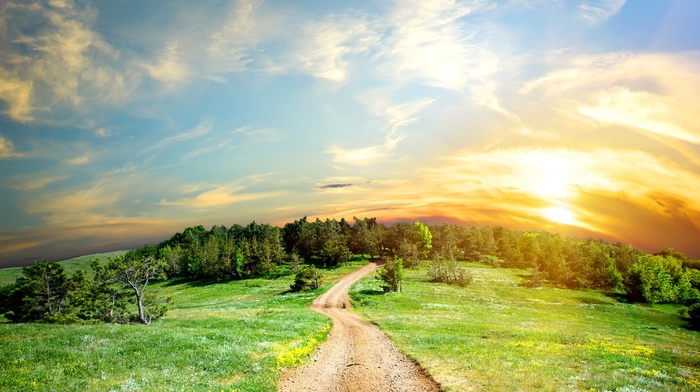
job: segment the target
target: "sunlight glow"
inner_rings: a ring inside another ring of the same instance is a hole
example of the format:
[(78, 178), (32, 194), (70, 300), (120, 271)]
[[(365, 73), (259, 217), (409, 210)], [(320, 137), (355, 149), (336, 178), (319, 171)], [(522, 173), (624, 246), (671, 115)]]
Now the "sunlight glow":
[(551, 154), (533, 154), (530, 158), (531, 167), (535, 175), (535, 179), (533, 183), (534, 190), (541, 195), (557, 198), (564, 198), (569, 196), (568, 183), (571, 177), (569, 162), (558, 155), (549, 153)]
[(551, 221), (564, 224), (571, 225), (577, 224), (573, 213), (570, 209), (562, 207), (548, 207), (543, 210), (542, 213), (543, 216)]

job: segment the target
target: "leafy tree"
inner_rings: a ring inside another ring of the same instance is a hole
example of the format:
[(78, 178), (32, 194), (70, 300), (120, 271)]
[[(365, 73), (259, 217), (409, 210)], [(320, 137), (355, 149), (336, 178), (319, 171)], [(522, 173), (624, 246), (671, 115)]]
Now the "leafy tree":
[(84, 283), (84, 274), (80, 271), (70, 278), (60, 263), (54, 263), (44, 260), (30, 266), (24, 267), (22, 271), (23, 276), (18, 277), (15, 284), (9, 289), (5, 289), (5, 295), (8, 301), (3, 307), (5, 311), (5, 316), (10, 320), (16, 322), (37, 321), (35, 320), (61, 321), (61, 316), (65, 316), (67, 312), (66, 305), (71, 293)]
[(402, 291), (402, 282), (404, 277), (403, 268), (403, 263), (401, 259), (388, 259), (382, 268), (378, 270), (376, 278), (380, 280), (384, 283), (381, 287), (384, 292), (395, 291)]
[(377, 230), (373, 230), (373, 227), (377, 225), (376, 218), (369, 219), (367, 218), (361, 220), (353, 216), (354, 224), (349, 234), (349, 249), (352, 253), (361, 255), (368, 254), (371, 256), (379, 253), (377, 235)]
[(293, 292), (303, 291), (308, 290), (315, 290), (320, 287), (321, 279), (321, 273), (316, 267), (312, 266), (308, 266), (299, 270), (296, 274), (294, 283), (290, 287)]
[(310, 260), (313, 253), (315, 241), (315, 236), (316, 232), (313, 225), (307, 221), (306, 216), (301, 219), (290, 223), (288, 223), (284, 226), (282, 235), (286, 248), (290, 252), (295, 251), (304, 259), (308, 261)]
[(414, 229), (415, 237), (419, 246), (419, 250), (423, 256), (423, 257), (427, 258), (429, 252), (432, 248), (432, 234), (428, 226), (418, 221), (414, 221)]
[(144, 259), (136, 257), (132, 254), (129, 253), (109, 259), (107, 265), (102, 265), (98, 262), (92, 263), (96, 271), (96, 276), (100, 276), (103, 284), (114, 282), (124, 290), (130, 291), (136, 304), (138, 313), (134, 317), (138, 322), (148, 325), (155, 319), (163, 315), (167, 309), (164, 304), (171, 300), (167, 298), (161, 298), (145, 293), (150, 282), (166, 278), (165, 271), (167, 264), (164, 260), (148, 257)]
[(73, 298), (76, 304), (80, 309), (78, 317), (85, 320), (97, 320), (109, 322), (125, 323), (129, 321), (128, 307), (131, 297), (130, 293), (124, 290), (110, 278), (110, 271), (100, 266), (100, 262), (97, 258), (92, 261), (91, 265), (94, 272), (94, 279), (87, 280), (85, 285), (74, 293)]
[(682, 262), (672, 257), (666, 257), (646, 254), (640, 256), (637, 262), (631, 269), (630, 274), (626, 283), (626, 287), (630, 297), (634, 300), (652, 303), (668, 303), (681, 302), (688, 298), (691, 292), (691, 284), (682, 267)]

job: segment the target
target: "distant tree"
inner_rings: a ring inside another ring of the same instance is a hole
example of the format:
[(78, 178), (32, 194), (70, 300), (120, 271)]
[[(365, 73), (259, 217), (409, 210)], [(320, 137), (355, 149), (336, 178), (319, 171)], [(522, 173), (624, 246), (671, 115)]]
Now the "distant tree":
[(414, 235), (418, 244), (419, 250), (425, 259), (427, 257), (429, 253), (432, 248), (432, 234), (428, 226), (418, 221), (414, 221), (413, 228), (414, 226)]
[(349, 250), (353, 253), (363, 255), (367, 254), (371, 257), (374, 254), (379, 254), (378, 250), (377, 231), (371, 228), (377, 223), (375, 218), (370, 219), (366, 218), (361, 220), (356, 217), (353, 217), (354, 221), (350, 234), (348, 243), (349, 245)]
[(309, 290), (315, 290), (319, 288), (321, 283), (321, 273), (316, 267), (312, 266), (308, 266), (299, 270), (296, 274), (294, 283), (289, 288), (294, 292)]
[(402, 291), (402, 282), (404, 277), (403, 268), (403, 264), (401, 259), (388, 259), (382, 268), (378, 269), (376, 278), (380, 280), (384, 283), (381, 287), (385, 292), (394, 291)]

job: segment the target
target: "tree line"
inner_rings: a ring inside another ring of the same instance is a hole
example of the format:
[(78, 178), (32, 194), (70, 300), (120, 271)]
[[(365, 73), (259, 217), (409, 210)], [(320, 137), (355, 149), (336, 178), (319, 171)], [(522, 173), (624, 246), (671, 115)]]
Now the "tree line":
[[(347, 262), (354, 255), (365, 257), (387, 257), (393, 261), (386, 265), (399, 271), (382, 271), (380, 275), (400, 278), (402, 268), (411, 268), (427, 261), (430, 280), (467, 285), (471, 278), (457, 265), (457, 261), (480, 261), (498, 267), (528, 268), (533, 272), (527, 284), (538, 285), (545, 283), (568, 288), (591, 288), (616, 292), (634, 301), (654, 303), (684, 303), (690, 306), (690, 316), (700, 311), (700, 262), (670, 248), (654, 254), (647, 254), (629, 245), (607, 243), (601, 240), (566, 238), (548, 232), (516, 231), (501, 227), (459, 226), (451, 224), (427, 225), (420, 222), (398, 222), (388, 225), (377, 222), (376, 218), (353, 218), (352, 224), (344, 219), (309, 220), (305, 217), (280, 227), (252, 222), (248, 225), (213, 226), (209, 231), (202, 226), (190, 227), (155, 246), (145, 246), (109, 260), (106, 264), (93, 263), (91, 274), (80, 271), (69, 277), (58, 263), (40, 262), (23, 269), (23, 275), (13, 284), (0, 288), (0, 310), (9, 320), (17, 322), (38, 320), (53, 321), (99, 320), (113, 322), (138, 322), (146, 324), (165, 313), (169, 299), (159, 297), (148, 285), (155, 280), (170, 278), (227, 280), (238, 280), (267, 274), (277, 269), (298, 272), (292, 289), (313, 289), (319, 286), (320, 276), (317, 270), (300, 268), (301, 264), (331, 267)], [(400, 281), (384, 284), (389, 291), (400, 288)]]

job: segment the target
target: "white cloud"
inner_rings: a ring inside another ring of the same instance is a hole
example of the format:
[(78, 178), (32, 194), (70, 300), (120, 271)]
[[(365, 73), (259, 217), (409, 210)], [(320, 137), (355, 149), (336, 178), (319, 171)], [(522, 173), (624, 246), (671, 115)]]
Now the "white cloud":
[(42, 189), (50, 185), (63, 180), (67, 177), (64, 176), (17, 176), (8, 181), (7, 186), (12, 189), (21, 190), (31, 190)]
[(32, 82), (28, 80), (23, 80), (0, 68), (0, 99), (7, 102), (8, 108), (5, 112), (12, 119), (19, 122), (28, 122), (33, 120), (32, 113), (34, 109), (33, 105), (32, 86)]
[[(683, 114), (678, 112), (678, 108), (668, 107), (668, 97), (659, 96), (645, 91), (634, 91), (621, 87), (616, 87), (597, 94), (595, 98), (596, 104), (589, 106), (585, 105), (579, 108), (580, 113), (604, 123), (611, 124), (617, 124), (634, 127), (665, 136), (679, 139), (693, 143), (700, 144), (700, 133), (693, 132), (681, 125), (678, 116)], [(694, 126), (690, 122), (687, 126)], [(689, 106), (687, 110), (693, 110)]]
[(375, 163), (388, 157), (400, 141), (404, 139), (404, 136), (389, 136), (384, 144), (356, 149), (347, 149), (334, 145), (325, 152), (334, 156), (334, 161), (341, 164), (358, 165), (367, 165)]
[(209, 133), (213, 128), (213, 121), (210, 119), (205, 119), (194, 128), (191, 130), (167, 137), (149, 146), (141, 151), (141, 154), (164, 147), (170, 144), (181, 142), (201, 137)]
[(110, 130), (103, 127), (99, 127), (93, 132), (94, 136), (98, 138), (106, 138), (111, 136), (115, 133)]
[(172, 86), (186, 80), (189, 74), (188, 66), (184, 61), (177, 41), (169, 41), (165, 49), (159, 54), (155, 64), (142, 64), (142, 67), (147, 70), (151, 77), (158, 80), (167, 85)]
[(214, 207), (220, 207), (226, 205), (247, 201), (255, 200), (273, 195), (273, 193), (240, 193), (247, 188), (241, 185), (223, 185), (200, 193), (194, 197), (171, 200), (164, 199), (159, 202), (159, 205), (183, 207), (195, 209), (206, 209)]
[(497, 71), (499, 60), (486, 46), (477, 44), (473, 37), (475, 32), (470, 30), (460, 21), (483, 6), (480, 2), (467, 5), (449, 0), (427, 1), (417, 1), (397, 2), (389, 17), (391, 28), (391, 35), (386, 38), (386, 48), (381, 54), (388, 62), (384, 68), (384, 72), (400, 80), (414, 80), (431, 86), (462, 91), (471, 83), (481, 81)]
[(296, 40), (293, 50), (290, 54), (292, 67), (317, 78), (338, 82), (344, 82), (348, 77), (348, 70), (351, 56), (367, 52), (378, 45), (380, 37), (378, 32), (365, 17), (354, 15), (345, 15), (341, 16), (334, 16), (321, 20), (310, 22), (302, 26), (300, 35)]
[[(0, 24), (4, 27), (0, 32), (0, 99), (6, 101), (8, 106), (7, 114), (16, 121), (25, 122), (38, 120), (49, 121), (57, 117), (65, 117), (63, 110), (80, 110), (87, 106), (119, 103), (131, 94), (139, 79), (117, 53), (98, 33), (90, 28), (96, 17), (95, 11), (89, 7), (79, 7), (71, 1), (51, 2), (48, 6), (7, 3), (0, 17)], [(30, 36), (25, 31), (37, 31)]]
[(260, 40), (259, 31), (262, 26), (257, 14), (261, 2), (256, 0), (239, 0), (234, 2), (226, 23), (219, 29), (210, 35), (207, 49), (209, 60), (208, 68), (215, 74), (240, 72), (246, 70), (252, 59), (252, 52)]
[(372, 164), (382, 160), (388, 158), (396, 148), (399, 142), (403, 140), (406, 136), (397, 134), (399, 128), (409, 125), (418, 121), (418, 114), (434, 104), (438, 99), (427, 98), (396, 105), (392, 105), (385, 99), (373, 97), (370, 95), (359, 99), (377, 116), (386, 122), (386, 133), (385, 142), (381, 144), (367, 147), (351, 149), (341, 147), (337, 145), (332, 146), (325, 152), (332, 155), (336, 163), (360, 166)]
[(700, 143), (700, 132), (697, 128), (695, 114), (700, 106), (700, 52), (687, 52), (674, 54), (660, 53), (637, 54), (627, 53), (615, 53), (571, 58), (567, 65), (524, 85), (519, 91), (523, 94), (533, 95), (542, 94), (542, 100), (537, 104), (563, 107), (572, 114), (579, 114), (603, 124), (619, 125), (663, 138), (664, 140), (675, 139), (693, 143)]
[(12, 142), (8, 139), (1, 135), (0, 136), (0, 159), (13, 158), (21, 157), (23, 155), (14, 151), (14, 146)]
[(65, 162), (70, 165), (82, 165), (88, 163), (90, 160), (91, 156), (88, 152), (83, 154), (79, 155), (72, 158), (66, 159)]
[(594, 26), (604, 22), (618, 13), (622, 9), (626, 2), (626, 0), (590, 0), (578, 5), (577, 9), (579, 17), (588, 23)]

